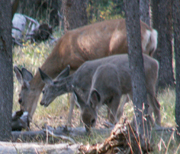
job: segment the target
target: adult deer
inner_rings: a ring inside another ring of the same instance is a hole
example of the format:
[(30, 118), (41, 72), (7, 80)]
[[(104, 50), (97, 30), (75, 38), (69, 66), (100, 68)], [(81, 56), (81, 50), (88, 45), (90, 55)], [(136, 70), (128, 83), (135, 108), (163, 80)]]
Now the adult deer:
[[(96, 23), (89, 25), (73, 30), (69, 31), (63, 36), (59, 40), (54, 48), (51, 53), (45, 61), (41, 68), (44, 72), (48, 74), (51, 78), (55, 78), (67, 65), (71, 65), (71, 71), (75, 71), (80, 65), (86, 61), (100, 58), (115, 54), (127, 53), (128, 51), (125, 20), (123, 19), (118, 19), (114, 20), (110, 20)], [(28, 71), (24, 68), (21, 70), (15, 66), (14, 69), (17, 78), (21, 85), (22, 85), (20, 94), (19, 95), (19, 102), (24, 110), (29, 111), (29, 120), (31, 121), (36, 108), (39, 97), (42, 90), (44, 86), (44, 84), (41, 79), (40, 75), (38, 70), (34, 76)], [(141, 21), (141, 34), (142, 48), (143, 52), (152, 55), (155, 50), (157, 46), (157, 31), (151, 28)]]
[[(129, 60), (127, 54), (121, 54), (86, 62), (79, 67), (73, 74), (68, 76), (69, 66), (66, 68), (53, 80), (40, 69), (39, 69), (42, 79), (45, 83), (45, 86), (43, 90), (43, 97), (41, 101), (41, 105), (47, 106), (58, 96), (70, 92), (74, 92), (76, 96), (77, 100), (81, 109), (81, 115), (82, 119), (88, 131), (90, 127), (95, 125), (96, 122), (98, 109), (105, 103), (109, 108), (114, 117), (116, 117), (116, 114), (122, 94), (128, 94), (132, 97), (131, 72), (129, 66)], [(145, 72), (146, 84), (148, 96), (148, 101), (154, 112), (155, 116), (156, 123), (160, 125), (161, 121), (160, 109), (160, 105), (156, 98), (155, 91), (156, 83), (158, 75), (158, 71), (159, 67), (158, 62), (154, 59), (147, 55), (143, 54), (144, 66)], [(116, 118), (110, 122), (117, 122)], [(124, 104), (121, 107), (121, 112), (122, 112)]]

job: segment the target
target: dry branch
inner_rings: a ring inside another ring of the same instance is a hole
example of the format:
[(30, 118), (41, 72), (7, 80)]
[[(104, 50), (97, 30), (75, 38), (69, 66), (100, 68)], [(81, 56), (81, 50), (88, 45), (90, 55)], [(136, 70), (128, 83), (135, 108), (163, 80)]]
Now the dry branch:
[(43, 130), (53, 137), (58, 138), (65, 140), (67, 140), (75, 144), (75, 141), (70, 137), (68, 137), (64, 135), (57, 135), (55, 134), (51, 131), (47, 129)]
[[(117, 124), (113, 130), (112, 131), (110, 137), (105, 140), (104, 143), (98, 144), (92, 146), (88, 145), (84, 146), (83, 144), (80, 148), (80, 150), (82, 153), (89, 154), (109, 154), (116, 153), (125, 154), (132, 153), (136, 153), (136, 151), (139, 151), (140, 145), (139, 141), (137, 138), (137, 134), (134, 130), (129, 123), (125, 123), (127, 124)], [(150, 151), (150, 150), (149, 146), (145, 151)]]

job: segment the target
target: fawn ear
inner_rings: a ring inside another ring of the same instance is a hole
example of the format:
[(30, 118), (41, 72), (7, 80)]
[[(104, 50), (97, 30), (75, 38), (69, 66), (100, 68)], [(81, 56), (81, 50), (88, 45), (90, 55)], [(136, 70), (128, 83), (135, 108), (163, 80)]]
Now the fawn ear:
[(22, 71), (16, 66), (14, 66), (14, 71), (17, 79), (20, 84), (24, 83), (23, 82)]
[(96, 89), (93, 89), (90, 95), (90, 103), (92, 107), (92, 108), (96, 108), (96, 106), (98, 106), (101, 100), (101, 97), (99, 93)]
[(57, 81), (68, 76), (69, 76), (70, 72), (70, 65), (69, 65), (56, 77), (55, 81), (56, 79)]
[(42, 79), (45, 84), (53, 84), (53, 80), (39, 68), (39, 71)]
[(29, 72), (26, 68), (22, 68), (22, 76), (24, 81), (28, 81), (28, 82), (32, 80), (33, 76), (31, 72)]

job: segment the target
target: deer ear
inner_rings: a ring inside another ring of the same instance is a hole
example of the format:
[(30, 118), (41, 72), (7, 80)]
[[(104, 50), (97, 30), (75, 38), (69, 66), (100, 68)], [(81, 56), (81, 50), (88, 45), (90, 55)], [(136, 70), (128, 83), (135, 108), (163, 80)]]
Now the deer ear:
[(99, 93), (95, 88), (91, 93), (90, 100), (91, 105), (93, 108), (97, 108), (95, 107), (98, 106), (99, 102), (100, 104), (101, 98), (101, 97)]
[(69, 76), (70, 72), (70, 65), (68, 65), (56, 78), (55, 80), (59, 80), (68, 76)]
[(22, 71), (16, 66), (14, 66), (14, 71), (16, 75), (16, 77), (20, 84), (24, 84), (23, 83)]
[(32, 80), (33, 76), (31, 72), (29, 72), (26, 68), (22, 68), (22, 76), (24, 81), (28, 81), (28, 82)]
[(53, 84), (53, 80), (39, 68), (40, 75), (42, 79), (45, 84)]
[(28, 89), (30, 86), (29, 82), (25, 80), (23, 80), (22, 87), (26, 89)]

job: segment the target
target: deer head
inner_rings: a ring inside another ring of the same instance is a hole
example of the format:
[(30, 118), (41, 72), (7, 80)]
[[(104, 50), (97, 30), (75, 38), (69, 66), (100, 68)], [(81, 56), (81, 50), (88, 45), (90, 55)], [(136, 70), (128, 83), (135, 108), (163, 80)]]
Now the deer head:
[[(30, 83), (33, 78), (33, 75), (25, 68), (20, 69), (16, 66), (14, 66), (14, 71), (16, 75), (17, 79), (21, 85), (21, 92), (19, 93), (19, 97), (18, 101), (20, 105), (21, 110), (25, 111), (29, 111), (30, 109), (31, 107), (32, 109), (32, 104), (30, 103), (25, 103), (28, 102), (34, 102), (37, 97), (35, 95), (39, 92), (37, 92), (37, 93), (33, 95), (35, 97), (32, 97), (32, 95), (32, 94), (34, 90), (34, 88), (30, 86)], [(23, 96), (27, 96), (27, 97), (25, 97)], [(31, 97), (28, 97), (29, 96), (31, 96)], [(31, 121), (31, 118), (30, 119)]]
[(63, 94), (67, 92), (68, 88), (67, 90), (66, 79), (66, 77), (69, 76), (70, 68), (69, 64), (57, 77), (53, 80), (39, 68), (39, 71), (42, 79), (45, 84), (45, 85), (42, 91), (43, 95), (42, 99), (40, 103), (40, 104), (45, 106), (46, 107), (58, 96)]
[(93, 106), (91, 106), (88, 104), (86, 104), (86, 100), (87, 100), (85, 97), (85, 96), (83, 92), (80, 88), (76, 87), (73, 86), (73, 90), (75, 97), (76, 104), (78, 105), (81, 110), (81, 119), (85, 126), (87, 132), (89, 132), (92, 126), (93, 127), (94, 127), (96, 123), (97, 119), (97, 113), (95, 109), (94, 110)]

